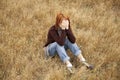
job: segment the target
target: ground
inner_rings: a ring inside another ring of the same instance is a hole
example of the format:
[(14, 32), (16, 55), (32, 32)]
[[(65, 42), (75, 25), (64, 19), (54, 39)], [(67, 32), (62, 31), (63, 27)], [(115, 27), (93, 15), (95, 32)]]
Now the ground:
[[(3, 80), (120, 80), (120, 44), (120, 1), (118, 0), (0, 0), (0, 79)], [(71, 27), (75, 35), (77, 40), (76, 42), (82, 51), (82, 52), (84, 56), (88, 62), (94, 65), (94, 69), (93, 70), (89, 70), (77, 60), (75, 56), (73, 56), (71, 52), (67, 51), (68, 54), (71, 58), (71, 63), (73, 64), (75, 73), (71, 74), (67, 71), (66, 67), (59, 58), (57, 55), (55, 58), (45, 60), (44, 55), (43, 47), (46, 41), (47, 35), (47, 33), (49, 29), (55, 22), (55, 18), (57, 14), (57, 13), (61, 12), (66, 15), (70, 17), (71, 23)]]

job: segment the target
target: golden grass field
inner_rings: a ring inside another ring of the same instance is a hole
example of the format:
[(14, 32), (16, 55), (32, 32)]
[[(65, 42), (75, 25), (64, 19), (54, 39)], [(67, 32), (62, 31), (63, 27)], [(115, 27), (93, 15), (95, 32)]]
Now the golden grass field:
[[(120, 80), (120, 0), (0, 0), (0, 80)], [(46, 60), (44, 57), (43, 45), (45, 44), (47, 36), (48, 29), (55, 23), (55, 18), (57, 13), (61, 12), (64, 14), (69, 16), (71, 20), (71, 25), (73, 32), (77, 38), (77, 42), (76, 42), (81, 49), (85, 58), (86, 58), (88, 62), (94, 65), (94, 70), (87, 70), (85, 66), (84, 66), (75, 59), (77, 58), (73, 56), (69, 50), (68, 53), (71, 58), (71, 61), (74, 67), (75, 74), (70, 74), (66, 68), (66, 67), (61, 61), (57, 55), (55, 58)]]

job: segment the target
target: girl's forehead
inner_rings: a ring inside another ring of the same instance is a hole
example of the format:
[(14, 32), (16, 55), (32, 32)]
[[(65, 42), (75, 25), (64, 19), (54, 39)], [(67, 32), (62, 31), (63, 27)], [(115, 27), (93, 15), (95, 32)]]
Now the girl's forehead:
[(69, 22), (67, 19), (63, 19), (62, 22)]

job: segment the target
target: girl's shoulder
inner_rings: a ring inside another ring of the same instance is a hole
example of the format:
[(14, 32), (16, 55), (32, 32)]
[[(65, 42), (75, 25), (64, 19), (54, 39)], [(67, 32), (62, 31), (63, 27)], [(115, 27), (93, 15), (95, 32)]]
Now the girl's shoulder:
[(54, 25), (50, 27), (49, 31), (54, 30), (56, 30), (55, 25)]

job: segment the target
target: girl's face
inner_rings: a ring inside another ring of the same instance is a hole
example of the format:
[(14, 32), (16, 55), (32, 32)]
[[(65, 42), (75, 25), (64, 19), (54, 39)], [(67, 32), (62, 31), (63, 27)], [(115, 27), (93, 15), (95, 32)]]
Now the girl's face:
[(62, 28), (64, 28), (69, 27), (69, 21), (65, 19), (64, 18), (59, 26)]

